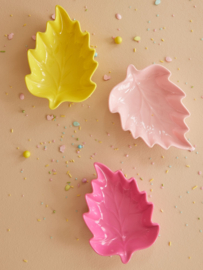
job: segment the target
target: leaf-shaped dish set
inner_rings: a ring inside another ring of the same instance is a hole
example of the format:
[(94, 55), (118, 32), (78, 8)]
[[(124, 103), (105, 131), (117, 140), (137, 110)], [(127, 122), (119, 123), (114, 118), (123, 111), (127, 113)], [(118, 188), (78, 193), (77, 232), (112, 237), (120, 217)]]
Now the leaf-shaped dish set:
[(140, 192), (134, 178), (127, 180), (121, 171), (113, 172), (104, 165), (99, 163), (94, 163), (97, 174), (97, 179), (91, 182), (93, 190), (93, 193), (86, 195), (86, 200), (90, 211), (82, 216), (94, 237), (90, 240), (90, 244), (97, 253), (104, 256), (119, 255), (123, 263), (127, 263), (130, 259), (133, 253), (137, 250), (145, 249), (153, 244), (157, 237), (159, 232), (159, 224), (152, 223), (151, 219), (153, 208), (153, 204), (148, 202), (147, 201), (145, 192)]
[(56, 109), (63, 101), (76, 102), (80, 102), (85, 100), (94, 92), (96, 85), (91, 79), (92, 76), (98, 65), (94, 58), (95, 51), (89, 47), (89, 33), (81, 31), (79, 21), (72, 21), (65, 10), (60, 6), (56, 6), (56, 19), (53, 21), (48, 21), (45, 33), (38, 32), (36, 35), (36, 48), (28, 50), (28, 58), (31, 74), (25, 76), (25, 81), (28, 89), (33, 95), (48, 99), (50, 109)]
[(119, 112), (123, 130), (129, 130), (135, 139), (141, 137), (150, 148), (157, 144), (167, 150), (170, 146), (188, 150), (194, 150), (193, 147), (185, 137), (185, 134), (189, 129), (185, 123), (185, 118), (191, 115), (182, 103), (182, 98), (186, 96), (183, 91), (169, 80), (171, 73), (169, 70), (159, 65), (152, 65), (142, 70), (137, 70), (133, 65), (129, 65), (127, 71), (126, 79), (113, 88), (109, 97), (109, 108), (112, 113)]

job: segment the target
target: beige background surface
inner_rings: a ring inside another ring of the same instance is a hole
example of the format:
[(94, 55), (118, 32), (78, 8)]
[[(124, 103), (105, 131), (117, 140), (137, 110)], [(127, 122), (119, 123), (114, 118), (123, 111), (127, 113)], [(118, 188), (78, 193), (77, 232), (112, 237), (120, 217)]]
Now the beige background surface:
[[(18, 270), (27, 269), (32, 270), (99, 269), (129, 269), (149, 270), (190, 269), (197, 270), (203, 268), (202, 250), (203, 244), (203, 205), (203, 176), (197, 173), (203, 169), (202, 117), (203, 113), (203, 83), (202, 79), (203, 65), (202, 57), (203, 51), (203, 29), (202, 24), (203, 2), (199, 0), (163, 0), (159, 6), (154, 6), (154, 0), (110, 0), (74, 0), (34, 0), (2, 0), (0, 11), (0, 50), (7, 51), (0, 54), (0, 106), (1, 124), (0, 147), (1, 151), (0, 172), (1, 183), (0, 194), (0, 270)], [(45, 30), (46, 22), (54, 12), (56, 3), (62, 5), (71, 17), (80, 21), (82, 29), (96, 34), (91, 36), (91, 44), (97, 46), (99, 67), (92, 79), (99, 85), (92, 97), (82, 104), (74, 104), (70, 108), (66, 102), (53, 112), (48, 107), (48, 101), (33, 96), (27, 91), (24, 81), (24, 76), (29, 73), (26, 50), (35, 47), (35, 43), (31, 38), (36, 32)], [(99, 256), (93, 251), (88, 242), (91, 237), (91, 233), (83, 221), (82, 214), (87, 211), (84, 195), (91, 191), (90, 181), (95, 178), (93, 162), (102, 162), (113, 170), (122, 169), (128, 178), (133, 177), (137, 179), (139, 188), (152, 195), (148, 200), (154, 203), (153, 221), (160, 224), (160, 235), (155, 244), (148, 249), (136, 252), (128, 264), (123, 266), (118, 256), (108, 257)], [(139, 70), (154, 62), (162, 64), (172, 71), (171, 80), (183, 89), (187, 96), (183, 102), (192, 114), (186, 121), (190, 129), (186, 136), (196, 148), (194, 153), (173, 148), (166, 151), (158, 146), (149, 149), (141, 139), (135, 141), (128, 132), (122, 131), (118, 114), (111, 114), (108, 109), (108, 97), (112, 87), (125, 78), (127, 66), (132, 62)], [(112, 36), (121, 35), (124, 42), (120, 45), (115, 45), (112, 40)], [(86, 142), (79, 159), (76, 151), (76, 145), (82, 142)], [(46, 115), (54, 113), (58, 117), (56, 121), (46, 121)], [(79, 121), (82, 127), (81, 131), (69, 126), (75, 121)], [(64, 188), (67, 181), (71, 181), (74, 188), (65, 193)], [(23, 150), (31, 150), (31, 157), (25, 160), (22, 156)], [(101, 77), (111, 71), (111, 80), (105, 82)], [(167, 56), (174, 58), (171, 63), (159, 63)], [(66, 145), (65, 154), (59, 153), (59, 147), (62, 143)], [(142, 38), (140, 45), (132, 40), (137, 34)], [(9, 41), (4, 35), (14, 32), (14, 39)], [(90, 183), (78, 185), (84, 176)], [(119, 21), (115, 19), (115, 13), (120, 13), (123, 18)], [(22, 102), (19, 98), (19, 93), (24, 93), (25, 98)], [(48, 175), (52, 169), (56, 169), (57, 175)], [(65, 161), (75, 160), (75, 163), (68, 163), (68, 169)], [(66, 173), (67, 169), (72, 174), (71, 180)], [(154, 177), (153, 185), (148, 181)], [(91, 159), (92, 153), (96, 153), (95, 157)], [(194, 185), (199, 186), (192, 191)], [(135, 54), (133, 48), (138, 49)], [(167, 245), (170, 240), (172, 245)]]

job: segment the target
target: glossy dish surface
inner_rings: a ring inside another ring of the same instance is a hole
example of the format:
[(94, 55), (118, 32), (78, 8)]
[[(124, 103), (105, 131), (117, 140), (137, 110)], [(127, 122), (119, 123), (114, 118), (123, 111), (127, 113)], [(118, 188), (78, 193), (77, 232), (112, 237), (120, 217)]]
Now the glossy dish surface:
[(56, 17), (54, 21), (48, 21), (45, 33), (39, 32), (36, 35), (36, 48), (28, 50), (28, 60), (31, 72), (31, 74), (25, 76), (25, 80), (28, 90), (35, 96), (48, 99), (50, 109), (56, 109), (61, 103), (66, 101), (71, 102), (80, 102), (85, 100), (94, 92), (96, 85), (91, 79), (92, 76), (96, 69), (98, 64), (94, 59), (95, 50), (91, 49), (89, 42), (90, 37), (88, 32), (81, 32), (79, 21), (72, 21), (65, 10), (60, 6), (56, 6)]
[(189, 112), (182, 103), (182, 98), (186, 97), (183, 91), (169, 80), (171, 74), (169, 70), (159, 65), (152, 65), (142, 70), (137, 70), (133, 65), (129, 65), (127, 69), (127, 75), (125, 80), (114, 87), (111, 92), (109, 98), (109, 108), (112, 113), (119, 113), (123, 130), (129, 130), (135, 139), (141, 137), (150, 148), (157, 144), (167, 150), (171, 145), (181, 149), (194, 150), (194, 148), (185, 137), (185, 133), (190, 130), (185, 123), (185, 118), (191, 114)]
[(94, 237), (90, 240), (90, 244), (97, 253), (104, 256), (119, 255), (123, 263), (127, 263), (130, 259), (133, 253), (137, 250), (145, 249), (153, 244), (157, 237), (159, 232), (159, 224), (152, 223), (151, 219), (153, 210), (153, 204), (148, 202), (147, 201), (145, 192), (140, 192), (134, 178), (127, 180), (121, 171), (112, 172), (111, 170), (101, 163), (96, 163), (94, 164), (97, 174), (97, 179), (91, 182), (93, 190), (93, 193), (86, 195), (86, 200), (90, 211), (82, 216)]

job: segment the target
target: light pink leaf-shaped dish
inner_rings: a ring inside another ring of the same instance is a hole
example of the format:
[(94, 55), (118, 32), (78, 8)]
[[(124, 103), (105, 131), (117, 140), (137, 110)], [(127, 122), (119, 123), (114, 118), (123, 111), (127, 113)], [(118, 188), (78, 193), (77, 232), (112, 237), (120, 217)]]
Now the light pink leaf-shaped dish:
[(170, 146), (188, 150), (195, 150), (189, 142), (184, 135), (189, 129), (185, 123), (185, 118), (190, 115), (189, 111), (182, 105), (182, 100), (185, 95), (183, 91), (169, 80), (171, 73), (169, 70), (159, 65), (152, 65), (142, 70), (137, 70), (133, 65), (129, 65), (127, 71), (126, 79), (113, 88), (110, 94), (109, 101), (109, 108), (112, 113), (119, 112), (123, 130), (130, 130), (132, 135), (135, 139), (141, 137), (150, 148), (157, 144), (167, 150)]
[(153, 204), (148, 202), (147, 201), (145, 192), (140, 192), (134, 178), (127, 180), (121, 171), (113, 172), (104, 165), (99, 163), (94, 163), (97, 174), (97, 179), (92, 181), (93, 193), (86, 195), (86, 200), (90, 211), (82, 216), (94, 237), (90, 240), (90, 244), (97, 253), (104, 256), (119, 255), (123, 263), (127, 263), (130, 259), (133, 253), (137, 250), (145, 249), (153, 244), (157, 237), (159, 232), (159, 225), (151, 222), (153, 208)]

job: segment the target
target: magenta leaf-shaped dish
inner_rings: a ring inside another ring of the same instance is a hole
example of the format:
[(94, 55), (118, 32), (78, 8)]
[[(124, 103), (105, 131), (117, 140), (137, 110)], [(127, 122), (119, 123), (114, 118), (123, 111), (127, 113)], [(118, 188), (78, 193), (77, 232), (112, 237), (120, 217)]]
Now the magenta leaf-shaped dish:
[(129, 65), (127, 71), (127, 75), (125, 80), (114, 87), (111, 92), (109, 98), (109, 108), (112, 113), (119, 113), (123, 130), (129, 130), (135, 139), (141, 137), (150, 148), (157, 144), (167, 150), (171, 145), (181, 149), (194, 150), (193, 146), (189, 142), (184, 135), (189, 129), (185, 123), (185, 118), (190, 115), (189, 111), (182, 105), (182, 100), (185, 95), (183, 91), (169, 80), (171, 73), (168, 69), (159, 65), (152, 65), (142, 70), (137, 70), (133, 65)]
[(140, 192), (134, 178), (127, 180), (121, 171), (112, 172), (111, 170), (101, 163), (96, 163), (94, 164), (97, 174), (97, 179), (92, 181), (93, 193), (86, 195), (86, 200), (89, 208), (89, 212), (84, 214), (83, 217), (88, 227), (92, 233), (94, 237), (90, 240), (90, 244), (97, 253), (104, 256), (119, 255), (123, 263), (127, 263), (130, 259), (133, 253), (137, 250), (145, 249), (153, 244), (157, 237), (159, 232), (159, 225), (151, 222), (153, 208), (153, 204), (148, 202), (147, 201), (145, 192)]

